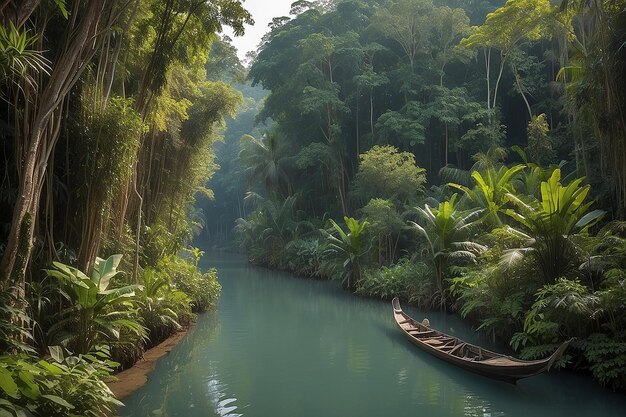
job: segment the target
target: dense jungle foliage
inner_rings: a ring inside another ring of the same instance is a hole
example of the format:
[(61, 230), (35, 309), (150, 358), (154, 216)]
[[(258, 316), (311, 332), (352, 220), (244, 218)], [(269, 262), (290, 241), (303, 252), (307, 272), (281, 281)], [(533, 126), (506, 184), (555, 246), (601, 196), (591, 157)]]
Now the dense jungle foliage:
[[(254, 262), (312, 277), (340, 280), (346, 288), (361, 295), (388, 298), (396, 295), (419, 306), (457, 311), (525, 358), (543, 357), (566, 338), (578, 337), (564, 362), (614, 389), (626, 389), (626, 110), (626, 13), (624, 0), (552, 3), (547, 0), (296, 0), (288, 16), (275, 18), (246, 70), (228, 39), (218, 37), (225, 25), (239, 35), (252, 18), (238, 0), (0, 0), (0, 129), (3, 168), (0, 189), (0, 416), (99, 416), (120, 405), (103, 381), (112, 371), (132, 364), (149, 348), (192, 321), (196, 313), (209, 309), (221, 292), (214, 269), (202, 274), (197, 266), (203, 252), (189, 244), (205, 225), (204, 237), (221, 244), (229, 239), (232, 226)], [(235, 113), (222, 143), (222, 127)]]
[(308, 276), (341, 280), (347, 289), (366, 296), (389, 298), (397, 295), (421, 307), (453, 310), (474, 321), (479, 330), (507, 343), (522, 359), (541, 358), (569, 337), (577, 337), (564, 362), (611, 388), (626, 390), (626, 116), (626, 3), (620, 0), (587, 2), (536, 0), (481, 1), (465, 0), (342, 0), (322, 5), (305, 1), (294, 2), (290, 17), (275, 18), (249, 70), (249, 81), (269, 91), (257, 121), (272, 121), (263, 133), (244, 136), (233, 172), (248, 179), (247, 195), (239, 204), (248, 210), (236, 222), (237, 237), (254, 262)]
[(230, 83), (241, 78), (244, 70), (227, 38), (219, 38), (223, 25), (231, 26), (237, 36), (243, 34), (244, 23), (254, 23), (240, 1), (156, 0), (53, 0), (15, 1), (0, 1), (0, 127), (2, 168), (0, 194), (0, 416), (106, 416), (120, 405), (103, 381), (113, 370), (133, 364), (147, 350), (193, 320), (196, 313), (209, 309), (221, 292), (215, 269), (202, 274), (197, 266), (202, 252), (188, 244), (204, 223), (193, 205), (196, 194), (212, 196), (205, 183), (218, 168), (212, 146), (219, 139), (224, 119), (234, 115), (243, 97)]

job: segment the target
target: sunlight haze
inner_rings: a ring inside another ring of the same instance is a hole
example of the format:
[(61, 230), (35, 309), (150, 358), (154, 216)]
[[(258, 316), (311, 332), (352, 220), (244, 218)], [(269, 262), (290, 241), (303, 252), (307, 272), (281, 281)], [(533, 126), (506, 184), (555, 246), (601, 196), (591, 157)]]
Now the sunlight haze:
[(245, 35), (241, 37), (235, 37), (231, 28), (225, 27), (224, 33), (233, 39), (233, 45), (237, 48), (240, 59), (244, 59), (246, 52), (256, 50), (257, 46), (264, 34), (269, 31), (268, 25), (274, 17), (289, 15), (290, 5), (296, 0), (248, 0), (243, 3), (245, 8), (251, 13), (255, 22), (254, 26), (246, 25)]

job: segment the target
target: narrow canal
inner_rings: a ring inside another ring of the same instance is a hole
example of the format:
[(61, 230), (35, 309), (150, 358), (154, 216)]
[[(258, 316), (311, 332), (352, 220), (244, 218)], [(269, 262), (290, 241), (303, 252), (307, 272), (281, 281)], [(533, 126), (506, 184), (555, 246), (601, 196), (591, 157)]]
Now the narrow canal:
[[(209, 252), (202, 266), (217, 268), (223, 288), (217, 311), (200, 317), (196, 326), (170, 354), (160, 361), (144, 387), (125, 400), (126, 407), (119, 411), (122, 416), (201, 417), (308, 417), (495, 416), (625, 416), (626, 396), (609, 392), (580, 376), (559, 372), (529, 378), (512, 385), (487, 379), (456, 368), (420, 351), (403, 338), (393, 323), (390, 303), (353, 297), (332, 283), (298, 279), (286, 274), (249, 266), (243, 256)], [(471, 341), (489, 345), (477, 337), (470, 327), (454, 316), (430, 312), (426, 313), (408, 308), (407, 312), (417, 318), (428, 317), (432, 326)]]

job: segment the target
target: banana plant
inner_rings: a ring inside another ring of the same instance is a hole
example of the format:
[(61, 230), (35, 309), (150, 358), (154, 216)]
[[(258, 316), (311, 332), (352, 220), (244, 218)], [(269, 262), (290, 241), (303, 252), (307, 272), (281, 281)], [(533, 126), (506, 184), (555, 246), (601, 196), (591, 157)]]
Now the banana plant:
[(76, 353), (86, 353), (93, 349), (98, 342), (105, 341), (119, 340), (122, 328), (140, 337), (145, 337), (146, 330), (139, 322), (134, 300), (135, 291), (142, 287), (138, 285), (129, 285), (109, 289), (112, 280), (119, 272), (117, 268), (121, 259), (121, 255), (113, 255), (106, 259), (97, 258), (90, 277), (78, 269), (59, 262), (53, 262), (53, 269), (46, 270), (47, 275), (57, 279), (61, 288), (61, 293), (67, 302), (67, 306), (60, 311), (58, 320), (49, 330), (50, 335), (58, 342), (69, 347)]
[(581, 185), (584, 178), (579, 178), (572, 181), (567, 185), (561, 184), (561, 171), (557, 168), (552, 173), (549, 179), (541, 183), (541, 199), (527, 203), (512, 193), (507, 194), (509, 199), (517, 208), (503, 211), (525, 229), (518, 232), (525, 233), (528, 238), (528, 245), (523, 248), (513, 249), (506, 252), (502, 260), (503, 264), (508, 265), (522, 258), (527, 254), (532, 254), (541, 267), (546, 282), (553, 283), (556, 279), (565, 275), (569, 268), (573, 267), (575, 248), (570, 238), (574, 233), (585, 233), (603, 217), (605, 212), (601, 210), (589, 210), (594, 202), (586, 201), (590, 190), (590, 185)]
[(455, 259), (462, 259), (474, 261), (477, 255), (485, 251), (485, 247), (468, 239), (471, 229), (484, 209), (475, 209), (468, 212), (461, 212), (456, 205), (457, 194), (453, 194), (449, 201), (440, 202), (437, 208), (432, 208), (427, 205), (423, 208), (414, 207), (421, 219), (421, 224), (414, 222), (409, 222), (418, 233), (427, 240), (427, 250), (432, 263), (434, 276), (440, 302), (440, 307), (445, 308), (446, 297), (443, 283), (449, 261)]
[(365, 257), (369, 251), (369, 247), (363, 249), (366, 230), (369, 223), (367, 220), (360, 222), (356, 219), (345, 216), (344, 221), (348, 229), (348, 234), (334, 220), (330, 219), (333, 230), (337, 235), (323, 231), (327, 237), (328, 248), (326, 252), (338, 258), (343, 261), (342, 280), (342, 284), (351, 289), (355, 289), (361, 277), (361, 272)]
[(486, 169), (482, 175), (480, 171), (473, 171), (470, 176), (476, 185), (472, 188), (453, 183), (447, 184), (464, 192), (473, 202), (486, 211), (485, 218), (486, 221), (496, 226), (502, 226), (502, 221), (499, 214), (503, 206), (507, 201), (507, 194), (514, 192), (514, 186), (513, 181), (521, 171), (525, 169), (524, 165), (520, 164), (509, 168), (505, 166), (501, 166), (497, 171), (493, 168)]

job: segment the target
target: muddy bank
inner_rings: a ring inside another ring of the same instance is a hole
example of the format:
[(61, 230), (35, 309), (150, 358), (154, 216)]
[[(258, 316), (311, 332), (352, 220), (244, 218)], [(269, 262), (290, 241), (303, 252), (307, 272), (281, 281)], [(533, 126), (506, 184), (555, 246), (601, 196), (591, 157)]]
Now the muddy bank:
[(155, 367), (158, 360), (170, 352), (185, 336), (192, 326), (177, 332), (161, 343), (145, 352), (143, 359), (139, 361), (133, 366), (115, 375), (116, 381), (107, 382), (108, 386), (119, 400), (122, 400), (145, 384), (148, 379), (148, 375)]

